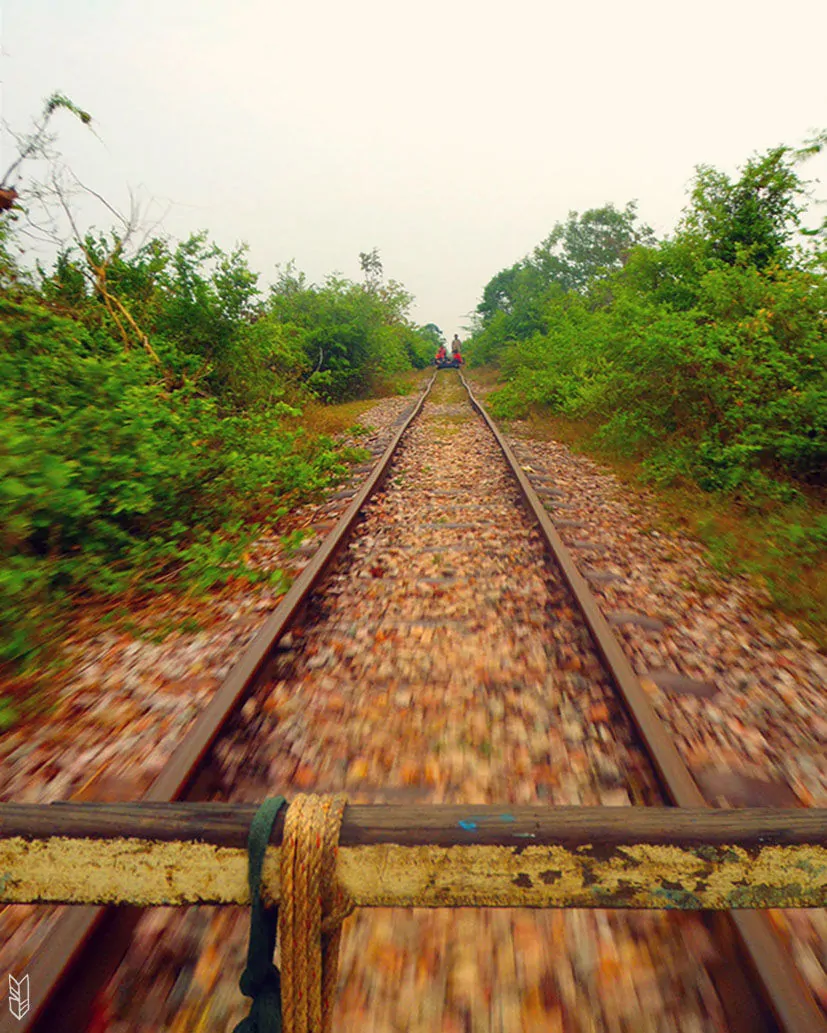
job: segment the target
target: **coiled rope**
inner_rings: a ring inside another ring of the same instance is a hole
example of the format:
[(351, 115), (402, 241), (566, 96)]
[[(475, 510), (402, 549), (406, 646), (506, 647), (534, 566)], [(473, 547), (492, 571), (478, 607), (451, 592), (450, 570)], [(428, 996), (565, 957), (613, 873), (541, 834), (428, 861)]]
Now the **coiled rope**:
[(355, 907), (335, 880), (339, 833), (347, 795), (322, 796), (309, 794), (295, 797), (286, 814), (281, 855), (281, 905), (278, 926), (281, 964), (283, 1025), (285, 1033), (329, 1033), (332, 1027), (332, 1012), (336, 989), (339, 946), (343, 921)]
[[(252, 906), (248, 964), (241, 981), (242, 992), (253, 998), (250, 1015), (235, 1028), (237, 1033), (331, 1033), (336, 988), (339, 946), (343, 921), (355, 908), (335, 879), (339, 834), (347, 796), (298, 795), (290, 804), (285, 817), (280, 864), (280, 910), (264, 910), (260, 897), (260, 881), (264, 854), (275, 818), (284, 801), (283, 797), (265, 801), (254, 818), (249, 838), (249, 876)], [(277, 923), (280, 971), (273, 965)]]

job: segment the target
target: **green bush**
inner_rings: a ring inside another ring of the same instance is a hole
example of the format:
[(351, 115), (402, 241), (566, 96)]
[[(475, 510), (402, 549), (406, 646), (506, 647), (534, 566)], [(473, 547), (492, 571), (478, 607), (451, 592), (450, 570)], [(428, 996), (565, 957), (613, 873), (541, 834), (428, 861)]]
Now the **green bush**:
[[(572, 419), (586, 419), (602, 441), (621, 453), (643, 456), (648, 474), (660, 483), (695, 483), (706, 491), (725, 493), (753, 506), (765, 499), (788, 501), (807, 485), (823, 485), (827, 466), (827, 279), (820, 254), (790, 247), (803, 191), (784, 148), (749, 162), (737, 183), (709, 169), (700, 169), (689, 212), (673, 241), (631, 247), (616, 270), (594, 269), (592, 278), (563, 293), (560, 265), (549, 265), (544, 249), (491, 280), (479, 308), (484, 325), (471, 347), (474, 358), (495, 358), (506, 383), (492, 401), (501, 416), (524, 415), (533, 406), (544, 407)], [(517, 315), (531, 311), (536, 328), (528, 332)]]
[(256, 526), (250, 524), (242, 534), (239, 520), (269, 519), (287, 505), (312, 495), (345, 471), (343, 459), (330, 442), (285, 429), (285, 419), (298, 411), (281, 403), (222, 411), (219, 400), (183, 378), (172, 388), (145, 350), (127, 350), (99, 329), (92, 331), (31, 301), (23, 304), (0, 300), (0, 400), (5, 416), (0, 428), (0, 619), (3, 625), (0, 660), (22, 665), (36, 657), (64, 600), (80, 592), (109, 594), (175, 583), (202, 588), (242, 571), (241, 554)]
[[(233, 576), (259, 577), (243, 564), (244, 548), (257, 532), (257, 521), (272, 522), (343, 475), (349, 456), (325, 437), (305, 433), (298, 418), (306, 399), (343, 400), (364, 394), (378, 381), (430, 360), (429, 334), (408, 320), (411, 297), (395, 282), (382, 283), (378, 252), (365, 285), (329, 277), (322, 287), (312, 286), (289, 265), (264, 301), (242, 245), (224, 253), (200, 233), (176, 245), (156, 237), (128, 255), (116, 233), (92, 234), (58, 256), (51, 271), (26, 272), (13, 260), (14, 222), (0, 221), (0, 396), (4, 414), (0, 438), (0, 663), (25, 668), (48, 642), (68, 604), (83, 594), (108, 595), (179, 587), (200, 590)], [(0, 724), (9, 719), (9, 702), (0, 698)]]
[(407, 312), (412, 299), (398, 284), (366, 287), (330, 276), (321, 287), (307, 284), (302, 276), (288, 268), (272, 290), (266, 314), (260, 321), (264, 338), (289, 340), (301, 357), (296, 366), (301, 369), (302, 382), (325, 401), (337, 402), (366, 395), (383, 378), (409, 369), (413, 366), (424, 367), (432, 354), (427, 336), (408, 321)]

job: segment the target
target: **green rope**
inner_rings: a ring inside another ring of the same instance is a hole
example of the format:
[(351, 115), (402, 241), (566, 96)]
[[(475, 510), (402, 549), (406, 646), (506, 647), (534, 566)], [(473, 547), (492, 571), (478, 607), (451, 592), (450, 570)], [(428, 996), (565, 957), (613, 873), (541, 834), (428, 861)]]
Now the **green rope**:
[(261, 901), (260, 886), (264, 856), (276, 817), (286, 801), (283, 796), (265, 799), (252, 820), (248, 840), (249, 868), (248, 873), (251, 902), (251, 926), (246, 967), (240, 981), (241, 992), (252, 999), (249, 1015), (236, 1026), (234, 1033), (282, 1033), (280, 974), (273, 962), (277, 934), (278, 908), (265, 909)]

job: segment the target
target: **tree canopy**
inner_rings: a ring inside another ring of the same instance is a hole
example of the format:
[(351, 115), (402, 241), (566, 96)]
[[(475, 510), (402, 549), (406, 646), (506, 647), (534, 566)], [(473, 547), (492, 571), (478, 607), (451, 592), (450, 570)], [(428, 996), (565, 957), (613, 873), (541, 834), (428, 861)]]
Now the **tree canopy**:
[(639, 222), (633, 203), (620, 212), (608, 205), (560, 222), (530, 256), (496, 274), (486, 286), (478, 309), (483, 322), (468, 351), (473, 361), (499, 363), (510, 380), (497, 402), (502, 413), (526, 412), (533, 403), (600, 425), (602, 435), (623, 447), (644, 451), (651, 474), (665, 481), (691, 480), (707, 489), (729, 491), (746, 500), (795, 494), (797, 485), (823, 483), (827, 464), (827, 259), (823, 233), (804, 237), (797, 233), (808, 191), (796, 168), (801, 155), (783, 146), (748, 160), (735, 178), (704, 165), (698, 168), (686, 211), (673, 237), (660, 242)]
[(597, 280), (604, 278), (623, 266), (635, 245), (652, 242), (653, 236), (649, 227), (639, 224), (635, 202), (631, 202), (620, 211), (612, 203), (582, 213), (570, 212), (565, 222), (558, 222), (546, 238), (525, 258), (496, 274), (485, 287), (477, 310), (485, 329), (497, 318), (498, 334), (520, 340), (544, 328), (541, 299), (557, 296), (568, 291), (583, 292)]

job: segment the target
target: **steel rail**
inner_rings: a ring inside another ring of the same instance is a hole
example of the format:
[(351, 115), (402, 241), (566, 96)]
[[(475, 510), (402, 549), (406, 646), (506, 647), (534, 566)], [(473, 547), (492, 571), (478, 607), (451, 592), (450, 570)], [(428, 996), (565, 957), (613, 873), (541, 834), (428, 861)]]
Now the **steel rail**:
[[(395, 453), (408, 428), (421, 411), (437, 373), (433, 373), (412, 410), (337, 523), (234, 666), (184, 738), (176, 752), (142, 798), (147, 803), (173, 802), (187, 795), (198, 796), (192, 785), (208, 752), (231, 717), (255, 687), (259, 676), (264, 672), (278, 642), (302, 612), (309, 595), (315, 589), (346, 542), (365, 504), (382, 484)], [(30, 980), (30, 1010), (22, 1020), (12, 1020), (9, 1012), (0, 1015), (0, 1033), (76, 1033), (85, 1028), (94, 993), (101, 985), (101, 965), (113, 974), (128, 948), (131, 934), (141, 915), (140, 909), (77, 906), (60, 916), (45, 946), (27, 969)]]
[[(548, 546), (582, 613), (594, 643), (630, 715), (669, 799), (678, 807), (698, 808), (710, 806), (698, 787), (661, 720), (657, 715), (583, 576), (579, 572), (570, 554), (541, 501), (505, 438), (473, 392), (465, 377), (458, 373), (472, 405), (492, 432), (516, 480), (529, 510), (538, 523)], [(727, 912), (733, 924), (748, 964), (757, 978), (761, 994), (784, 1033), (827, 1033), (827, 1019), (805, 983), (786, 948), (772, 926), (769, 916), (750, 911)]]

